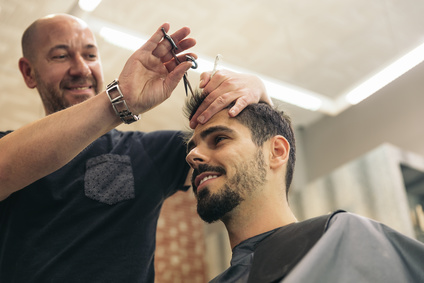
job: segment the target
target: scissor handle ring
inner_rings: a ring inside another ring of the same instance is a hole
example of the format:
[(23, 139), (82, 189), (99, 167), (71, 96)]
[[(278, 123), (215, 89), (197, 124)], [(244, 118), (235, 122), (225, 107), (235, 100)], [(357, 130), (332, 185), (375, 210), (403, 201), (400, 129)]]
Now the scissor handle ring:
[(187, 60), (187, 61), (191, 61), (192, 63), (192, 64), (191, 68), (193, 69), (197, 69), (198, 65), (194, 57), (190, 55), (185, 55)]

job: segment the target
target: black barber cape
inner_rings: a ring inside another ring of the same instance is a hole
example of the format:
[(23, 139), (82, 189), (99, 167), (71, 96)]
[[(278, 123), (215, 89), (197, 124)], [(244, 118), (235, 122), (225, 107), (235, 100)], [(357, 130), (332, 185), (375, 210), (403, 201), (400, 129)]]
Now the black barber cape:
[(424, 282), (424, 244), (401, 234), (382, 224), (366, 218), (350, 213), (342, 213), (338, 212), (331, 214), (288, 225), (275, 230), (254, 237), (243, 242), (233, 249), (232, 266), (210, 282), (259, 282), (288, 282), (292, 283), (317, 282), (335, 283), (342, 282)]

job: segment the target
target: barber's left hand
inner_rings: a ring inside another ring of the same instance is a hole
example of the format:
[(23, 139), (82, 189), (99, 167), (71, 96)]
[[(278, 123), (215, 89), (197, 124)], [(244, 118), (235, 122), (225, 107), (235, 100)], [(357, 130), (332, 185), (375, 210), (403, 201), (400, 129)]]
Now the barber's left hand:
[(199, 87), (203, 88), (203, 92), (208, 94), (190, 121), (190, 126), (193, 130), (199, 123), (204, 124), (214, 115), (226, 107), (234, 101), (235, 105), (229, 109), (229, 115), (232, 117), (237, 116), (247, 105), (261, 101), (273, 105), (271, 100), (262, 81), (256, 76), (248, 74), (237, 73), (227, 70), (219, 70), (211, 77), (212, 72), (206, 72), (201, 74)]

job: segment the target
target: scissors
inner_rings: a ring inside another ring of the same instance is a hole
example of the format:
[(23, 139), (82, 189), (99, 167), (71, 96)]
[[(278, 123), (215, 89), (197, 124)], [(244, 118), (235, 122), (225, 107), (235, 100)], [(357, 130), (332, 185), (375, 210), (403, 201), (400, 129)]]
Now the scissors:
[[(179, 49), (178, 48), (171, 36), (168, 35), (163, 27), (162, 26), (162, 31), (164, 35), (164, 38), (168, 40), (170, 42), (171, 46), (171, 52), (178, 66), (181, 62), (176, 55), (175, 50)], [(183, 78), (186, 95), (187, 97), (188, 95), (188, 91), (189, 89), (192, 95), (193, 95), (193, 91), (187, 77), (188, 77), (187, 72), (183, 75)], [(192, 63), (192, 69), (197, 69), (198, 65), (194, 57), (189, 55), (185, 55), (187, 61), (191, 61)]]

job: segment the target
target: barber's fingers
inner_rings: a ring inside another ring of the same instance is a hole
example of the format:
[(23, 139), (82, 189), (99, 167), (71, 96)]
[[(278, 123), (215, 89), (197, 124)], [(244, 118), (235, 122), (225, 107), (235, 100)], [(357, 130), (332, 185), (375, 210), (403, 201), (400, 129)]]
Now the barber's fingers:
[(199, 88), (204, 88), (209, 82), (211, 78), (212, 72), (213, 71), (207, 71), (209, 72), (204, 72), (200, 75), (200, 79)]
[(230, 96), (226, 93), (230, 89), (229, 85), (219, 88), (226, 78), (221, 70), (220, 73), (215, 76), (211, 77), (212, 72), (205, 72), (201, 74), (199, 87), (203, 88), (203, 92), (206, 96), (204, 100), (198, 108), (196, 112), (190, 121), (190, 127), (195, 128), (198, 123), (205, 123), (207, 120), (224, 107), (227, 101), (226, 96)]
[[(192, 38), (186, 38), (190, 33), (190, 29), (187, 27), (183, 27), (171, 35), (170, 36), (173, 40), (176, 45), (179, 48), (173, 51), (177, 54), (180, 53), (194, 46), (197, 42)], [(162, 62), (166, 62), (174, 58), (170, 51), (172, 47), (170, 42), (165, 38), (163, 33), (161, 29), (163, 25), (159, 28), (160, 34), (162, 37), (158, 43), (157, 41), (157, 46), (152, 52), (153, 55), (159, 58), (161, 58)], [(155, 40), (157, 39), (155, 36)]]
[(177, 86), (178, 84), (181, 80), (183, 76), (188, 70), (192, 66), (190, 61), (185, 61), (175, 67), (169, 72), (164, 81), (164, 90), (170, 94)]
[(249, 104), (252, 99), (247, 95), (245, 91), (238, 89), (233, 89), (232, 85), (226, 81), (221, 84), (213, 91), (209, 94), (206, 97), (195, 113), (190, 121), (190, 127), (194, 128), (200, 123), (202, 124), (206, 122), (214, 115), (229, 105), (233, 102), (236, 103), (228, 110), (229, 115), (233, 117), (237, 115)]
[[(198, 57), (196, 54), (192, 53), (184, 53), (186, 54), (179, 55), (177, 56), (179, 61), (182, 63), (188, 61), (186, 55), (188, 55), (194, 58), (195, 59), (199, 58)], [(165, 67), (167, 68), (168, 72), (170, 72), (179, 64), (174, 60), (172, 60), (165, 63)]]
[[(163, 31), (162, 33), (162, 28), (166, 31), (168, 31), (170, 27), (169, 23), (163, 23), (156, 31), (139, 50), (143, 50), (153, 52), (151, 53), (157, 57), (161, 57), (160, 56), (155, 54), (155, 53), (158, 48), (159, 44), (162, 40), (164, 36)], [(170, 44), (168, 41), (168, 45), (166, 45), (161, 49), (164, 50), (168, 49), (169, 50), (165, 52), (167, 52), (171, 49)], [(168, 46), (168, 48), (165, 47)]]
[[(178, 49), (173, 51), (176, 53), (174, 54), (180, 54), (185, 51), (195, 46), (196, 42), (193, 38), (186, 38), (188, 39), (184, 39), (178, 43), (177, 42)], [(161, 57), (160, 57), (162, 62), (165, 63), (174, 60), (174, 57), (171, 52), (169, 48), (169, 51), (166, 53)], [(187, 60), (180, 60), (181, 62)], [(158, 48), (161, 47), (159, 44)]]
[[(156, 57), (160, 59), (163, 63), (172, 60), (173, 56), (171, 52), (172, 47), (170, 42), (165, 38), (163, 33), (162, 28), (167, 32), (171, 26), (167, 23), (161, 25), (145, 44), (135, 51), (135, 54), (151, 54)], [(177, 54), (182, 52), (194, 46), (197, 42), (192, 38), (185, 38), (190, 34), (190, 30), (188, 27), (184, 27), (175, 32), (171, 36), (176, 45), (177, 45), (178, 49), (173, 51)]]
[[(196, 43), (195, 39), (191, 38), (184, 38), (184, 39), (177, 43), (178, 49), (173, 51), (176, 53), (174, 54), (179, 54), (191, 48), (196, 45)], [(170, 50), (170, 48), (168, 52), (165, 52), (165, 55), (161, 57), (162, 62), (166, 62), (171, 60), (172, 58), (173, 60), (173, 56), (170, 51)], [(160, 44), (157, 48), (161, 48)]]

